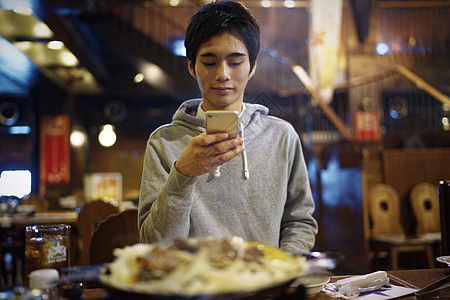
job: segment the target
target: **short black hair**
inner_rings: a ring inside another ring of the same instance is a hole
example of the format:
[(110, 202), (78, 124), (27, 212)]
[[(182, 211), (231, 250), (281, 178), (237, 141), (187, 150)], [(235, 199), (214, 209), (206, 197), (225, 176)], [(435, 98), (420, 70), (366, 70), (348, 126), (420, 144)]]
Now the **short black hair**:
[(195, 14), (191, 17), (186, 30), (185, 43), (187, 58), (191, 61), (193, 66), (195, 66), (197, 53), (202, 44), (203, 44), (213, 37), (218, 36), (224, 33), (228, 33), (234, 36), (245, 44), (249, 55), (250, 65), (252, 70), (255, 64), (260, 47), (260, 30), (256, 19), (250, 10), (243, 5), (235, 1), (223, 0), (219, 0), (205, 5)]

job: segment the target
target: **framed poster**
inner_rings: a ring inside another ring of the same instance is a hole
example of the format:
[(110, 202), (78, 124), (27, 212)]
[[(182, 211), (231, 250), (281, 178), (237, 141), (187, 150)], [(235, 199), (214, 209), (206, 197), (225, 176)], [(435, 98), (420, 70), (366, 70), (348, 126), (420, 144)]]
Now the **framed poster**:
[(69, 115), (58, 115), (54, 116), (43, 116), (41, 120), (40, 156), (40, 172), (41, 182), (53, 184), (68, 183), (70, 180), (70, 146), (69, 142), (70, 128), (70, 119)]

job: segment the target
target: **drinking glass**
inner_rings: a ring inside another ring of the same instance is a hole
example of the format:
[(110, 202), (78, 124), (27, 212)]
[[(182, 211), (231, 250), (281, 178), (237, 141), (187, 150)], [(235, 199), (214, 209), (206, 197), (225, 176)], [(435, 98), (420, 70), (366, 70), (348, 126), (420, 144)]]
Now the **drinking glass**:
[(24, 272), (24, 285), (28, 287), (28, 275), (33, 271), (39, 269), (48, 268), (57, 269), (60, 274), (62, 269), (70, 266), (70, 232), (71, 226), (64, 224), (56, 224), (54, 225), (39, 225), (27, 226), (25, 230), (25, 249)]

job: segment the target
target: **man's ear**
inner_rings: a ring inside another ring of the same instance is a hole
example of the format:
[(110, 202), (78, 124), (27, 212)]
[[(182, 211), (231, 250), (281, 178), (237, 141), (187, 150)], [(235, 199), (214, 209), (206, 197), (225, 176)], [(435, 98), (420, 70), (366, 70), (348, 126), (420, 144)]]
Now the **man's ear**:
[(249, 75), (249, 79), (255, 74), (257, 65), (257, 61), (256, 59), (253, 67)]
[(187, 59), (189, 60), (187, 60), (189, 73), (195, 78), (196, 78), (196, 75), (195, 71), (194, 66), (191, 60)]

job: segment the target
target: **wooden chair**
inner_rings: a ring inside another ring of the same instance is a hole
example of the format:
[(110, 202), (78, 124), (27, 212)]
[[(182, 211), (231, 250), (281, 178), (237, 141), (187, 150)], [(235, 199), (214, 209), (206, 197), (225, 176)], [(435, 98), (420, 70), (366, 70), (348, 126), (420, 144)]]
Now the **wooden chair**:
[(138, 220), (138, 208), (134, 209), (129, 209), (108, 217), (107, 219), (100, 223), (92, 236), (90, 252), (90, 261), (91, 265), (106, 263), (111, 262), (114, 260), (113, 250), (117, 248), (122, 248), (128, 245), (133, 245), (139, 242), (139, 235), (137, 222)]
[(417, 235), (430, 234), (438, 234), (438, 240), (440, 240), (440, 229), (439, 208), (438, 187), (432, 184), (426, 182), (422, 182), (414, 186), (410, 193), (410, 199), (411, 203), (417, 223), (416, 232)]
[(398, 192), (391, 186), (383, 183), (380, 183), (373, 186), (369, 192), (369, 213), (372, 221), (371, 236), (372, 245), (376, 255), (382, 250), (389, 249), (391, 268), (394, 270), (398, 269), (398, 259), (400, 254), (404, 252), (425, 252), (430, 268), (434, 263), (433, 253), (432, 249), (433, 241), (431, 240), (413, 237), (408, 237), (405, 232), (401, 223), (401, 216), (400, 201)]
[(441, 239), (441, 255), (450, 255), (450, 195), (450, 180), (440, 180), (438, 190), (440, 213), (440, 217)]
[(93, 234), (99, 223), (106, 219), (109, 215), (115, 214), (119, 212), (119, 207), (111, 202), (107, 202), (102, 200), (94, 200), (96, 201), (89, 202), (83, 205), (78, 217), (78, 227), (81, 244), (80, 247), (80, 252), (79, 265), (88, 265), (90, 262), (90, 248), (92, 234)]

